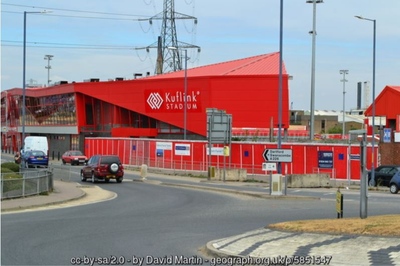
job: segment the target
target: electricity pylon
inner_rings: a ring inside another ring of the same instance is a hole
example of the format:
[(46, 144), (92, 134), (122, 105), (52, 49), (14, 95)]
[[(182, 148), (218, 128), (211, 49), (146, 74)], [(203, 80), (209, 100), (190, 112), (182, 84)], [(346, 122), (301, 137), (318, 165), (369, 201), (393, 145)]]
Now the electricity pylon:
[(200, 47), (190, 44), (178, 41), (175, 22), (176, 19), (193, 19), (195, 24), (197, 24), (197, 18), (176, 12), (174, 6), (174, 0), (164, 0), (163, 5), (163, 11), (160, 13), (148, 19), (140, 19), (143, 20), (148, 20), (151, 25), (153, 20), (162, 20), (162, 24), (161, 33), (156, 42), (146, 47), (137, 49), (146, 49), (148, 52), (150, 48), (157, 48), (157, 56), (155, 74), (159, 74), (166, 73), (183, 69), (182, 64), (182, 60), (180, 53), (182, 49), (193, 48), (197, 48), (200, 52)]

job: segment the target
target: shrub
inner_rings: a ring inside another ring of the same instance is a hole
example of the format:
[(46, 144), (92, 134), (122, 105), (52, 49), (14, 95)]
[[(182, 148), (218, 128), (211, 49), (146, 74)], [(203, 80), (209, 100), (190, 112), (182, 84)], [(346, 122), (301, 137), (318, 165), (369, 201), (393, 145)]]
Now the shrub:
[[(17, 173), (20, 171), (20, 167), (19, 164), (17, 164), (13, 162), (4, 162), (6, 163), (2, 163), (1, 166), (2, 170), (4, 169), (2, 168), (7, 168), (16, 173)], [(2, 172), (3, 174), (3, 171)]]
[[(1, 177), (4, 181), (3, 182), (3, 191), (4, 193), (9, 191), (16, 190), (20, 190), (22, 187), (22, 182), (23, 182), (22, 178), (23, 176), (19, 174), (18, 174), (11, 170), (7, 168), (2, 167), (1, 169), (2, 175), (1, 173)], [(15, 180), (10, 180), (10, 179), (14, 179)]]
[(1, 175), (2, 179), (7, 179), (22, 178), (22, 175), (19, 174), (13, 171), (8, 168), (1, 167)]
[(337, 125), (335, 125), (335, 126), (329, 129), (328, 128), (328, 133), (331, 134), (338, 134), (342, 132), (342, 127), (341, 127)]

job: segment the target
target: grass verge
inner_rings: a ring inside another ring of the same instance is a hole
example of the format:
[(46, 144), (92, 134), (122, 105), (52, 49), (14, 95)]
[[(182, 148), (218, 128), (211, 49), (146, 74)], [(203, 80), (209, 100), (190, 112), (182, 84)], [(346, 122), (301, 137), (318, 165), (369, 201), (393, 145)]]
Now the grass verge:
[(313, 220), (305, 220), (285, 222), (268, 225), (267, 228), (287, 231), (320, 233), (339, 234), (351, 234), (366, 235), (383, 236), (400, 237), (400, 214), (398, 215), (393, 215), (371, 216), (365, 219), (357, 218), (327, 219)]

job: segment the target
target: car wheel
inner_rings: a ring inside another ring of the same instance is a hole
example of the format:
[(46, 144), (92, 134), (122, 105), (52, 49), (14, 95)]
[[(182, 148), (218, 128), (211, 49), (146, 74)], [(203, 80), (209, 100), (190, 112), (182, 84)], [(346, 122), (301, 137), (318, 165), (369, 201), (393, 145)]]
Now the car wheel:
[(92, 183), (96, 183), (98, 180), (98, 178), (94, 175), (96, 174), (92, 173)]
[(86, 182), (86, 178), (84, 176), (83, 171), (81, 171), (81, 181)]
[(112, 173), (117, 173), (119, 168), (119, 167), (117, 163), (113, 163), (109, 165), (109, 171)]
[(396, 184), (391, 184), (390, 187), (390, 192), (393, 194), (397, 194), (399, 190), (399, 189)]
[(116, 179), (116, 181), (117, 183), (121, 183), (123, 179), (123, 177), (120, 177)]
[(66, 164), (65, 160), (62, 160), (62, 164), (65, 165)]

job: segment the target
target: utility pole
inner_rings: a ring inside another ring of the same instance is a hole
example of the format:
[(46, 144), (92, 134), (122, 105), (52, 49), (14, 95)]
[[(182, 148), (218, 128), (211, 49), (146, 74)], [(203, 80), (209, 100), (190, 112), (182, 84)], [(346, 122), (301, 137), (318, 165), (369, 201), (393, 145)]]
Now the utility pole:
[(51, 55), (45, 55), (44, 60), (47, 60), (48, 61), (48, 65), (44, 67), (48, 70), (47, 82), (47, 86), (49, 86), (51, 81), (50, 78), (50, 68), (51, 70), (50, 61), (55, 56)]
[(343, 74), (343, 79), (340, 81), (343, 82), (343, 119), (342, 124), (343, 122), (342, 129), (342, 139), (344, 139), (345, 133), (345, 92), (346, 94), (345, 87), (345, 82), (347, 82), (346, 78), (345, 77), (347, 73), (348, 75), (348, 70), (340, 70), (340, 74)]
[(314, 140), (314, 126), (315, 120), (314, 116), (315, 112), (315, 63), (315, 58), (316, 36), (316, 4), (321, 3), (323, 3), (323, 0), (307, 0), (306, 3), (312, 3), (313, 5), (313, 29), (308, 33), (312, 34), (312, 57), (311, 78), (311, 91), (310, 112), (310, 140)]

